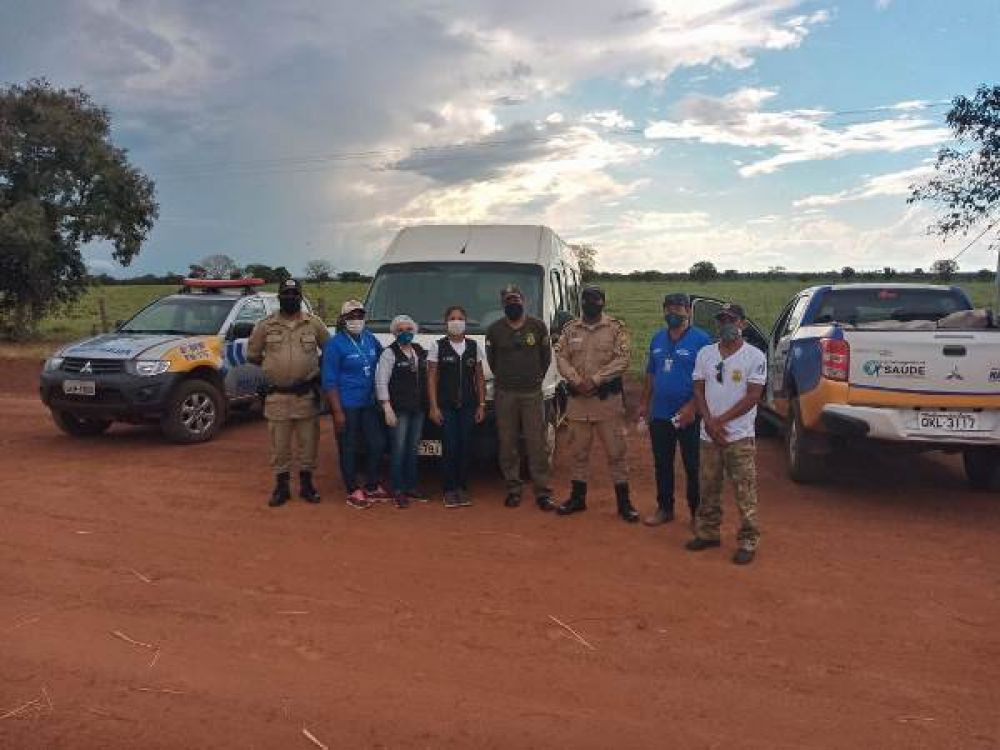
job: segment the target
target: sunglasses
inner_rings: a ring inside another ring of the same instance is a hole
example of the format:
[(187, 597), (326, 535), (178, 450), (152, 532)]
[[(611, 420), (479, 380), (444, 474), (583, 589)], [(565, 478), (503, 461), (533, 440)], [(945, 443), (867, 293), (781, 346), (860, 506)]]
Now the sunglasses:
[(716, 379), (718, 383), (722, 384), (724, 381), (724, 363), (720, 361), (716, 366)]

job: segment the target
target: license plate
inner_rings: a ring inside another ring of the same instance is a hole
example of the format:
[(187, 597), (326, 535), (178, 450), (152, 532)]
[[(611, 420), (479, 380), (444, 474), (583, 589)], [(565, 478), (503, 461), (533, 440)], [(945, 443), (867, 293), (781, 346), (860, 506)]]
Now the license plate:
[(68, 395), (87, 396), (94, 396), (96, 393), (96, 386), (94, 381), (68, 380), (63, 381), (63, 392)]
[(985, 428), (980, 426), (979, 416), (975, 413), (955, 412), (920, 412), (918, 416), (918, 428), (923, 431), (937, 432), (956, 433), (980, 431)]
[(421, 440), (418, 445), (418, 455), (424, 457), (440, 457), (442, 454), (442, 443), (438, 440)]

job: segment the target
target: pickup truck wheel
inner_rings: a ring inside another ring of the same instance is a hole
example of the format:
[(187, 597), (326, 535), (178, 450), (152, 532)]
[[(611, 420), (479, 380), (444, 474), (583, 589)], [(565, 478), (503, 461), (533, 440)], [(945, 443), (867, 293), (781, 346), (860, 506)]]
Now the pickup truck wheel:
[(110, 420), (82, 417), (66, 411), (53, 409), (51, 413), (55, 423), (63, 432), (74, 437), (93, 437), (104, 433), (112, 425)]
[(963, 461), (965, 470), (970, 486), (975, 489), (981, 490), (1000, 489), (1000, 448), (988, 447), (976, 447), (966, 449), (963, 453)]
[(809, 483), (814, 482), (822, 478), (824, 471), (824, 466), (820, 457), (811, 452), (813, 440), (810, 432), (802, 425), (798, 403), (794, 401), (791, 406), (788, 422), (785, 433), (786, 461), (789, 477), (794, 481), (800, 483)]
[(180, 383), (171, 395), (165, 412), (161, 420), (161, 428), (166, 437), (173, 442), (188, 444), (208, 441), (213, 438), (221, 426), (224, 418), (224, 409), (222, 396), (216, 387), (206, 380), (192, 379)]

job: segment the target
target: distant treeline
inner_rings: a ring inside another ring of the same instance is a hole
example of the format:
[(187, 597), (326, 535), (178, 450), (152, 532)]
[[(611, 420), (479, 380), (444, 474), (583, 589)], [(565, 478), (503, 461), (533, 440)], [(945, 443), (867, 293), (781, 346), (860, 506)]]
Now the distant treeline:
[[(120, 278), (105, 274), (92, 275), (88, 276), (88, 281), (94, 285), (180, 285), (185, 276), (177, 273), (168, 273), (163, 275), (147, 274), (131, 277)], [(359, 272), (345, 271), (336, 274), (331, 278), (320, 281), (353, 282), (370, 282), (373, 277)], [(261, 278), (267, 283), (277, 283), (290, 276), (263, 274), (248, 274)]]

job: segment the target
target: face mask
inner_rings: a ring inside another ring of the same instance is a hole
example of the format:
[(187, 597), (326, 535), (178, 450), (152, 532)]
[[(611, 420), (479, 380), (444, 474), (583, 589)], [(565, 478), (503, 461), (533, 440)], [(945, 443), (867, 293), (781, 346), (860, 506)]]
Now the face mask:
[(297, 314), (301, 309), (302, 302), (301, 298), (294, 296), (281, 296), (279, 299), (279, 304), (281, 312), (290, 315)]
[(464, 320), (457, 319), (447, 321), (447, 331), (449, 335), (456, 336), (464, 335), (466, 328), (466, 321)]
[(365, 321), (356, 319), (352, 320), (345, 321), (345, 328), (348, 333), (356, 336), (361, 334), (363, 332), (365, 325)]
[(409, 344), (413, 341), (414, 337), (414, 332), (409, 330), (400, 332), (397, 336), (397, 341), (403, 345)]
[(669, 328), (678, 328), (684, 325), (687, 320), (687, 316), (676, 313), (667, 313), (665, 316), (665, 320)]
[(506, 317), (510, 320), (516, 320), (521, 318), (524, 311), (523, 305), (520, 303), (510, 303), (504, 306), (504, 312)]
[(734, 322), (720, 323), (719, 329), (720, 337), (723, 341), (730, 342), (737, 340), (741, 335), (741, 330), (738, 324)]
[(601, 314), (604, 308), (603, 304), (595, 302), (591, 302), (583, 302), (581, 306), (585, 318), (592, 319), (598, 318)]

